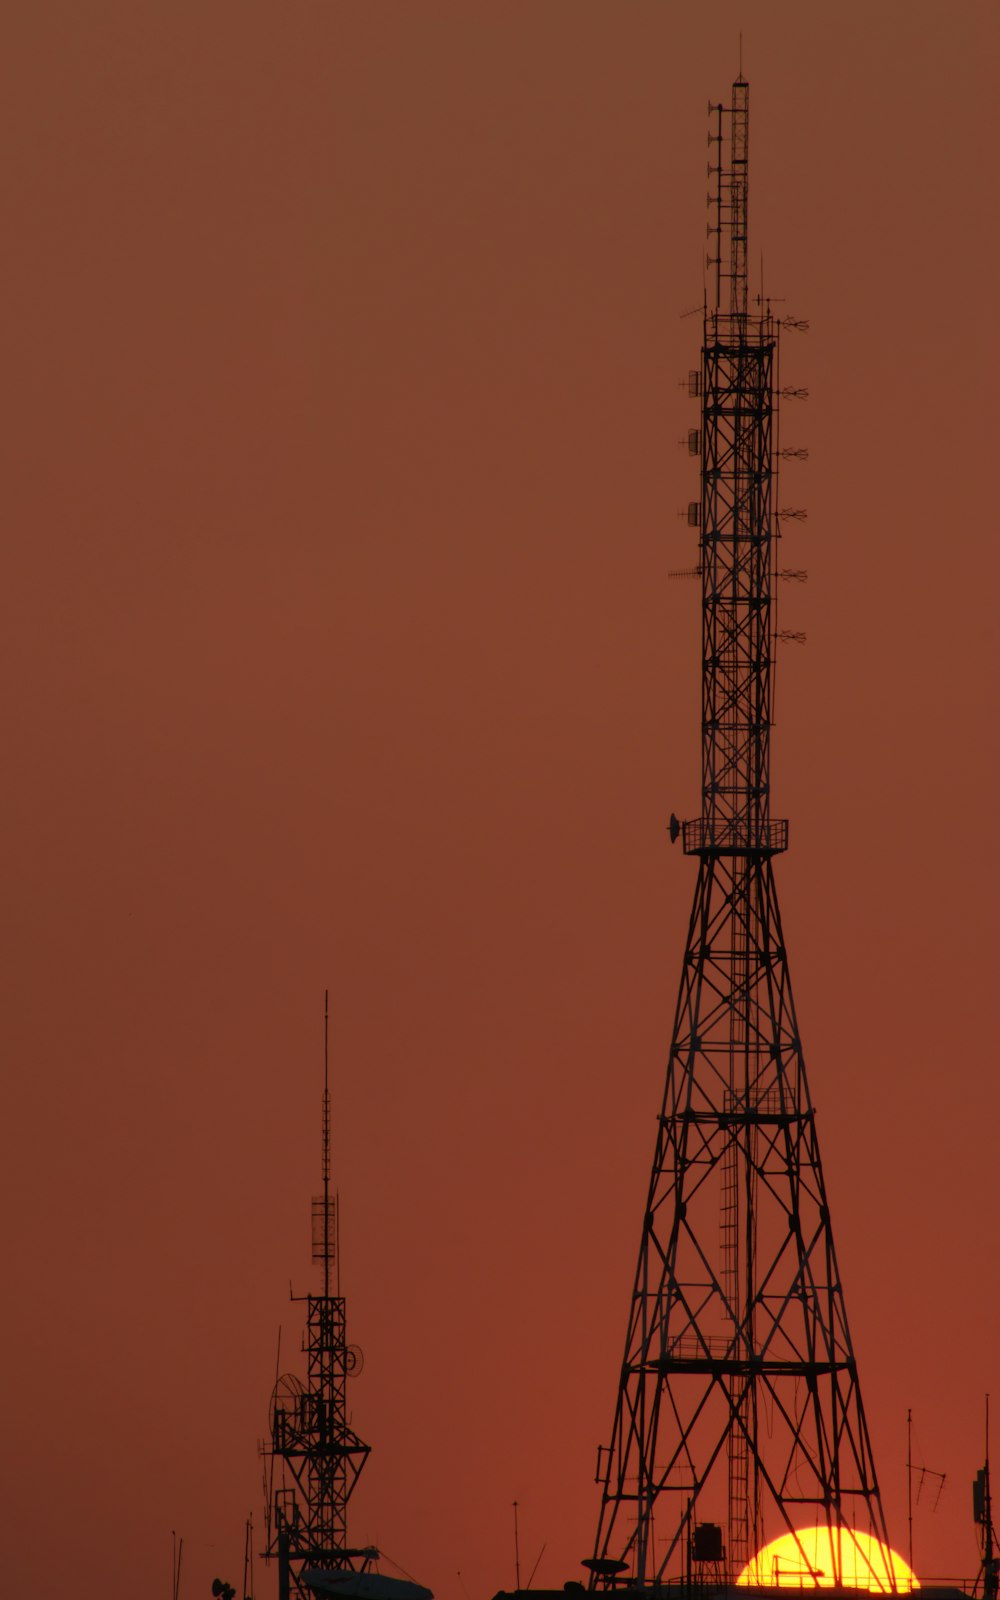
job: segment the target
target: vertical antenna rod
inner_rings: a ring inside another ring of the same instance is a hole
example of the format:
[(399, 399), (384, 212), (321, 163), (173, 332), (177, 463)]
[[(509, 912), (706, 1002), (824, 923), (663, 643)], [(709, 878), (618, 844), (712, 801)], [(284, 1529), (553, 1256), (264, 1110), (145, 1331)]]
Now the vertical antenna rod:
[(989, 1396), (987, 1393), (986, 1401), (985, 1434), (985, 1531), (984, 1554), (984, 1600), (997, 1600), (1000, 1585), (997, 1560), (994, 1553), (994, 1539), (989, 1452)]
[(330, 1257), (331, 1253), (330, 1220), (330, 1102), (329, 1079), (329, 992), (327, 988), (324, 992), (324, 1080), (322, 1118), (322, 1170), (323, 1194), (323, 1296), (330, 1296)]
[(913, 1512), (912, 1489), (912, 1410), (908, 1407), (907, 1414), (907, 1500), (908, 1522), (908, 1563), (913, 1571)]

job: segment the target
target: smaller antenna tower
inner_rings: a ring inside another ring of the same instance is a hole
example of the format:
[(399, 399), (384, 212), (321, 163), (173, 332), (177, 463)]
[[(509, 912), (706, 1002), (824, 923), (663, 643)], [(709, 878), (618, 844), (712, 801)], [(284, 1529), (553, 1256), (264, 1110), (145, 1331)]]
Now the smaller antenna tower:
[(378, 1557), (376, 1548), (350, 1546), (347, 1537), (347, 1505), (370, 1450), (349, 1425), (346, 1400), (347, 1379), (362, 1370), (362, 1352), (346, 1342), (345, 1300), (340, 1292), (337, 1194), (331, 1190), (331, 1128), (329, 1074), (329, 991), (324, 997), (324, 1082), (322, 1108), (322, 1193), (312, 1200), (312, 1258), (322, 1271), (322, 1293), (290, 1297), (307, 1305), (306, 1328), (303, 1346), (307, 1359), (306, 1382), (291, 1373), (279, 1377), (272, 1397), (270, 1440), (261, 1447), (269, 1465), (266, 1513), (268, 1526), (267, 1560), (277, 1559), (279, 1600), (307, 1600), (316, 1593), (306, 1580), (315, 1572), (365, 1572)]

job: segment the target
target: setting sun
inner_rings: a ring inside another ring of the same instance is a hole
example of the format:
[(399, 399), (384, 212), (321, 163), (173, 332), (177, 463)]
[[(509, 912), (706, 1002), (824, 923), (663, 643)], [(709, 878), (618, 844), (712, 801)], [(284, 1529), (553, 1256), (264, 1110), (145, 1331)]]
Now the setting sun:
[(802, 1528), (794, 1534), (786, 1534), (772, 1540), (750, 1561), (736, 1580), (741, 1586), (848, 1587), (879, 1593), (907, 1593), (919, 1588), (919, 1582), (905, 1561), (895, 1552), (868, 1534), (844, 1528), (832, 1529), (825, 1527)]

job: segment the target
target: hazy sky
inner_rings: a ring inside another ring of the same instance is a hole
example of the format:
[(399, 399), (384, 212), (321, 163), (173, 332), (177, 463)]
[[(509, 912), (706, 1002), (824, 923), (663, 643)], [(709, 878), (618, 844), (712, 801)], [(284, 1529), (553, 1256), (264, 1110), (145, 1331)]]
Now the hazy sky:
[(6, 1114), (0, 1584), (6, 1593), (169, 1594), (171, 1528), (185, 1536), (185, 1596), (242, 1576), (243, 1519), (262, 1514), (259, 1457), (282, 1325), (282, 1366), (296, 1363), (301, 1318), (286, 1289), (309, 1287), (309, 1199), (318, 1183), (323, 987), (332, 994), (335, 1134), (350, 1337), (365, 1349), (352, 1422), (373, 1447), (350, 1526), (447, 1600), (483, 1600), (513, 1580), (512, 1499), (519, 1499), (523, 1561), (552, 1586), (579, 1575), (597, 1523), (596, 1445), (608, 1437), (695, 865), (667, 843), (666, 817), (698, 810), (698, 592), (666, 574), (697, 559), (682, 511), (697, 492), (685, 374), (699, 360), (709, 99), (727, 99), (740, 48), (751, 87), (751, 253), (755, 278), (812, 328), (783, 342), (781, 379), (811, 392), (782, 415), (782, 438), (812, 456), (784, 473), (779, 503), (809, 508), (781, 555), (810, 579), (783, 589), (781, 624), (808, 634), (778, 660), (774, 812), (792, 819), (778, 882), (845, 1289), (889, 1522), (905, 1552), (905, 1416), (913, 1407), (919, 1462), (948, 1476), (938, 1511), (916, 1507), (917, 1570), (971, 1576), (977, 1561), (968, 1482), (981, 1463), (983, 1393), (999, 1389), (997, 984), (997, 97), (1000, 15), (993, 0), (677, 5), (660, 0), (53, 0), (7, 7), (0, 87), (3, 235), (4, 1054)]

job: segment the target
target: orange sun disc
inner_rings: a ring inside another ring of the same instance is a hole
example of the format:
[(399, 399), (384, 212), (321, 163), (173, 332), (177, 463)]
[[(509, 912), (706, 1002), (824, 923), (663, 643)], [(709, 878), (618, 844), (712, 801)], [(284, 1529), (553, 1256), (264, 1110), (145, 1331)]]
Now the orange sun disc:
[(737, 1585), (807, 1588), (848, 1587), (882, 1594), (909, 1593), (921, 1586), (906, 1562), (893, 1550), (868, 1534), (846, 1528), (829, 1528), (824, 1526), (804, 1529), (775, 1538), (753, 1557), (737, 1578)]

